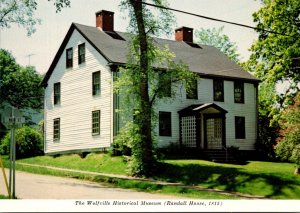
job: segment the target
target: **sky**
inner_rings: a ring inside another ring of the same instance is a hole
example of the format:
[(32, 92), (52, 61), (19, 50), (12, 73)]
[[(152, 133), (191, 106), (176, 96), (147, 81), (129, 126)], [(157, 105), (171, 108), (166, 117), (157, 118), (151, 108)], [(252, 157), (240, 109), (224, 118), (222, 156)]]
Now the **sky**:
[[(10, 51), (16, 59), (18, 63), (24, 66), (29, 65), (35, 66), (38, 72), (43, 74), (47, 71), (69, 28), (73, 22), (91, 26), (95, 26), (95, 12), (102, 10), (107, 10), (115, 12), (114, 23), (115, 30), (126, 32), (129, 20), (126, 11), (120, 11), (119, 5), (121, 0), (71, 0), (71, 8), (65, 8), (60, 12), (56, 13), (56, 9), (53, 5), (53, 3), (46, 0), (37, 0), (38, 6), (35, 16), (41, 20), (41, 24), (36, 26), (36, 32), (32, 35), (29, 38), (25, 29), (14, 24), (10, 29), (5, 28), (0, 30), (0, 48)], [(233, 22), (254, 26), (252, 14), (260, 8), (260, 1), (256, 0), (169, 0), (170, 7), (192, 13)], [(236, 43), (243, 60), (247, 60), (250, 54), (248, 50), (253, 42), (258, 37), (254, 30), (191, 16), (174, 12), (177, 22), (174, 28), (184, 26), (196, 29), (218, 27), (224, 26), (224, 34), (228, 35), (231, 41)], [(169, 39), (174, 40), (174, 34)]]

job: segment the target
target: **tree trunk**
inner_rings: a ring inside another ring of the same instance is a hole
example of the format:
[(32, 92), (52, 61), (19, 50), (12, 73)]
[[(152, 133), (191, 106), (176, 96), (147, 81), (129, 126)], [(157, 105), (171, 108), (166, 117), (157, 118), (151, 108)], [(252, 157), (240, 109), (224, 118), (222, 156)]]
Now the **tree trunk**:
[(143, 171), (141, 171), (142, 175), (148, 176), (152, 173), (153, 165), (155, 162), (154, 158), (152, 138), (151, 131), (151, 107), (149, 95), (148, 90), (148, 69), (149, 65), (148, 54), (148, 43), (147, 36), (145, 30), (145, 25), (143, 15), (143, 10), (141, 2), (134, 0), (130, 0), (130, 4), (132, 5), (136, 19), (138, 28), (138, 32), (140, 49), (140, 62), (139, 66), (140, 74), (139, 72), (140, 82), (139, 88), (140, 96), (140, 103), (141, 111), (139, 115), (138, 121), (141, 128), (140, 133), (142, 137), (141, 151), (142, 151), (142, 162)]
[(300, 168), (296, 166), (294, 173), (294, 174), (299, 175), (300, 173)]

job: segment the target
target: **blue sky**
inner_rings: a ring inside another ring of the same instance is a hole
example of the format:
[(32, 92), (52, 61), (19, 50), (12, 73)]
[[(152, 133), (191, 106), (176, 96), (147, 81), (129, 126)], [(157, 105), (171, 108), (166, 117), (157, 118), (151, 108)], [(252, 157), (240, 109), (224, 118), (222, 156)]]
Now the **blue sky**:
[[(28, 65), (29, 63), (37, 68), (38, 72), (45, 73), (48, 69), (60, 45), (72, 22), (93, 26), (95, 26), (95, 12), (103, 9), (115, 12), (115, 30), (120, 31), (126, 31), (128, 24), (127, 12), (121, 12), (119, 6), (120, 0), (71, 0), (71, 8), (66, 8), (57, 14), (52, 2), (38, 0), (38, 8), (35, 15), (42, 20), (41, 25), (36, 26), (37, 30), (31, 37), (27, 37), (26, 30), (15, 25), (9, 29), (1, 29), (0, 36), (0, 47), (9, 50), (16, 58), (18, 63), (22, 65)], [(202, 15), (234, 22), (255, 26), (253, 22), (252, 14), (259, 9), (260, 5), (259, 1), (249, 0), (169, 0), (170, 7)], [(249, 52), (247, 51), (253, 42), (258, 36), (253, 30), (190, 16), (177, 13), (174, 13), (177, 19), (177, 23), (175, 27), (184, 26), (196, 29), (218, 27), (224, 26), (224, 33), (228, 35), (231, 40), (237, 44), (239, 52), (245, 60), (249, 57)], [(175, 39), (173, 35), (168, 39)], [(30, 55), (30, 62), (28, 55)]]

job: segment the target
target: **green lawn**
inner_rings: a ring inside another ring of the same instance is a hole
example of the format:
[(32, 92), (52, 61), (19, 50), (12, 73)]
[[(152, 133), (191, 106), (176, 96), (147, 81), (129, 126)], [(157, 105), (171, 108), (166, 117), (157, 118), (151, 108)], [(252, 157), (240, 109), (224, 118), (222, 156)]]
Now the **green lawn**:
[(122, 174), (126, 175), (126, 163), (122, 157), (111, 157), (105, 154), (98, 154), (92, 153), (83, 158), (76, 154), (61, 156), (60, 157), (42, 156), (37, 157), (18, 160), (18, 162), (43, 165), (53, 166), (63, 168), (77, 169), (87, 171), (107, 173), (114, 174)]
[(208, 188), (222, 189), (223, 190), (243, 193), (262, 196), (275, 199), (300, 199), (300, 176), (298, 176), (293, 174), (294, 169), (294, 165), (289, 163), (262, 162), (256, 161), (251, 161), (244, 165), (221, 164), (199, 160), (165, 160), (162, 166), (163, 172), (159, 173), (160, 175), (156, 177), (157, 179), (174, 182), (178, 182), (186, 184), (204, 186)]
[[(244, 165), (222, 164), (199, 160), (184, 160), (165, 160), (161, 162), (160, 167), (161, 170), (157, 176), (152, 178), (159, 180), (171, 182), (178, 182), (188, 185), (192, 185), (215, 189), (220, 189), (228, 191), (256, 195), (274, 199), (300, 199), (300, 176), (293, 175), (294, 165), (289, 163), (281, 163), (267, 162), (251, 161)], [(116, 174), (126, 174), (126, 167), (127, 163), (125, 159), (121, 157), (111, 157), (105, 154), (94, 154), (88, 154), (85, 158), (81, 158), (77, 155), (72, 155), (56, 157), (45, 156), (18, 160), (18, 162), (28, 163), (89, 171)], [(235, 199), (236, 197), (225, 196), (214, 193), (202, 192), (197, 192), (184, 188), (169, 187), (164, 187), (148, 182), (120, 180), (94, 176), (89, 179), (112, 183), (124, 188), (133, 188), (145, 191), (182, 194), (192, 197), (206, 198), (208, 199), (215, 198), (221, 199), (226, 198)], [(39, 173), (57, 175), (67, 175), (60, 172), (58, 174), (52, 170), (37, 168), (31, 168), (32, 172)], [(82, 175), (68, 173), (67, 176), (83, 178)], [(17, 166), (22, 170), (29, 170), (24, 166)]]

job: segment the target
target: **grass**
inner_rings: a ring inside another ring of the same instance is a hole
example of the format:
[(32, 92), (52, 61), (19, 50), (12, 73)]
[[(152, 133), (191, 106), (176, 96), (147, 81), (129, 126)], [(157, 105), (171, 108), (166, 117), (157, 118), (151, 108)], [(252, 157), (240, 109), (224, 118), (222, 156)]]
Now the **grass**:
[[(245, 165), (221, 164), (200, 160), (165, 160), (161, 162), (159, 175), (151, 178), (163, 181), (181, 183), (186, 185), (203, 187), (211, 189), (217, 189), (254, 195), (275, 199), (300, 199), (300, 176), (293, 175), (294, 165), (289, 163), (280, 163), (252, 161)], [(143, 191), (164, 193), (196, 198), (211, 199), (236, 199), (236, 196), (231, 196), (210, 192), (193, 190), (176, 186), (163, 186), (150, 182), (109, 178), (102, 176), (89, 175), (67, 172), (63, 172), (41, 168), (36, 168), (25, 166), (17, 165), (18, 169), (41, 174), (46, 174), (79, 178), (102, 182), (123, 188), (131, 188)], [(105, 154), (89, 154), (85, 158), (81, 158), (77, 155), (72, 155), (57, 157), (46, 156), (17, 160), (19, 162), (43, 165), (97, 172), (126, 175), (126, 168), (127, 162), (121, 157), (111, 157)]]
[[(86, 180), (97, 182), (109, 186), (117, 187), (125, 189), (133, 189), (137, 191), (147, 192), (152, 193), (158, 193), (172, 195), (180, 197), (191, 198), (214, 199), (239, 199), (239, 197), (234, 195), (229, 195), (212, 192), (201, 191), (197, 190), (188, 189), (183, 187), (173, 186), (167, 186), (147, 181), (135, 180), (130, 180), (118, 178), (104, 176), (98, 175), (86, 174), (74, 172), (69, 172), (56, 170), (40, 167), (35, 167), (24, 165), (16, 164), (16, 169), (19, 170), (28, 172), (36, 174), (48, 175), (57, 176), (67, 177)], [(18, 160), (18, 162), (22, 161), (28, 163), (28, 159)], [(7, 167), (8, 162), (6, 157), (4, 163)], [(30, 161), (35, 158), (31, 158)]]
[(162, 166), (164, 172), (160, 172), (156, 179), (173, 182), (179, 182), (184, 184), (195, 185), (211, 188), (254, 195), (263, 196), (267, 198), (278, 199), (300, 199), (300, 176), (294, 175), (293, 173), (294, 169), (294, 165), (289, 163), (262, 162), (256, 161), (251, 161), (246, 165), (221, 164), (199, 160), (165, 160)]
[(18, 162), (51, 166), (63, 168), (75, 169), (87, 171), (107, 173), (114, 174), (121, 174), (126, 175), (126, 163), (122, 157), (111, 157), (105, 154), (98, 154), (92, 153), (83, 158), (81, 158), (78, 154), (59, 156), (60, 157), (42, 156), (18, 160)]

